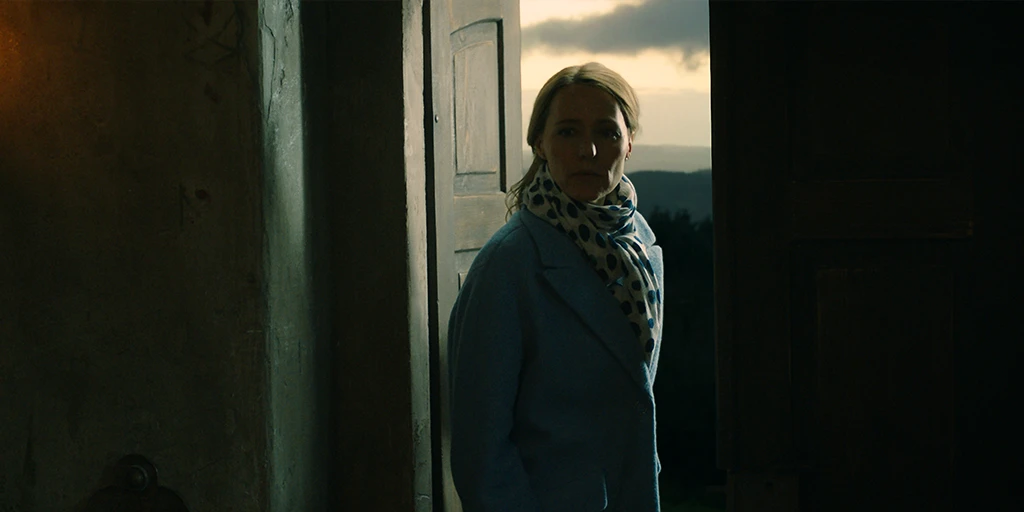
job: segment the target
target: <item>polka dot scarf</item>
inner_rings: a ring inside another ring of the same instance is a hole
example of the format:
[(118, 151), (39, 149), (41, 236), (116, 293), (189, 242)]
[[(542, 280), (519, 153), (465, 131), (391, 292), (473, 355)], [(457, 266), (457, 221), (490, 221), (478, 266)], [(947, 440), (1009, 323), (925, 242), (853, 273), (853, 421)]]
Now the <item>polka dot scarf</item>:
[(524, 202), (528, 210), (547, 221), (574, 241), (581, 249), (619, 303), (642, 347), (649, 368), (656, 342), (661, 331), (661, 319), (657, 305), (662, 298), (645, 246), (637, 235), (633, 219), (636, 208), (636, 194), (632, 184), (625, 175), (618, 186), (603, 200), (603, 204), (583, 203), (567, 196), (553, 180), (546, 165), (538, 170), (536, 177), (524, 191)]

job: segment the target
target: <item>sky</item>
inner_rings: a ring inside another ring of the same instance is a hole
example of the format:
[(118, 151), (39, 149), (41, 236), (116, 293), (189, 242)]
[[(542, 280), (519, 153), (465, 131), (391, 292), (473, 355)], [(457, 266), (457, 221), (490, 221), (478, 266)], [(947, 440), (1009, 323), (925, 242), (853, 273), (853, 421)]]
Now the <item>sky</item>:
[(708, 0), (519, 0), (522, 32), (522, 55), (523, 127), (525, 131), (537, 92), (549, 77), (564, 67), (594, 61), (600, 62), (623, 76), (636, 90), (640, 101), (642, 130), (635, 144), (710, 146), (710, 63), (708, 36)]

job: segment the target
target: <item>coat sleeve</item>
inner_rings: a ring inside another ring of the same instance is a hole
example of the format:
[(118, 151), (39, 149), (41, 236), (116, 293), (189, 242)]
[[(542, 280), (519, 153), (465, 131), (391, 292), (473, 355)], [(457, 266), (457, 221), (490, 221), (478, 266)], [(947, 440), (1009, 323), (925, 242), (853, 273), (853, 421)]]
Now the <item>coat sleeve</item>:
[(470, 272), (452, 310), (448, 329), (449, 365), (451, 384), (451, 466), (453, 479), (465, 512), (536, 512), (539, 508), (517, 448), (511, 439), (520, 372), (523, 361), (523, 331), (520, 320), (521, 300), (517, 295), (517, 288), (522, 285), (503, 263), (501, 257), (492, 257)]

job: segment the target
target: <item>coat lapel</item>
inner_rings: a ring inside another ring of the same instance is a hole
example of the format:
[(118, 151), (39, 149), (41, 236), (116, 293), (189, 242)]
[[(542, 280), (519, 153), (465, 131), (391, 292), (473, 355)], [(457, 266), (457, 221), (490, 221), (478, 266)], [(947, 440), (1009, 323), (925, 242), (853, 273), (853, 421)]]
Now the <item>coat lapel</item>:
[[(599, 278), (573, 242), (546, 222), (528, 211), (523, 210), (517, 213), (535, 240), (544, 267), (542, 274), (558, 295), (582, 320), (604, 344), (642, 389), (650, 393), (652, 384), (644, 363), (642, 350), (617, 302)], [(660, 253), (656, 268), (660, 268)], [(650, 254), (654, 266), (654, 254)]]

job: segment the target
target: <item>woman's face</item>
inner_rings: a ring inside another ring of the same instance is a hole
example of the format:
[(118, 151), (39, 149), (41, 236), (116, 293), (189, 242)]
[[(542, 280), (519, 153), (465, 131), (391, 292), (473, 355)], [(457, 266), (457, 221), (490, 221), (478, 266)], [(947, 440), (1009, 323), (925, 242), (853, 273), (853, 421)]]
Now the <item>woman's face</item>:
[(552, 101), (544, 129), (535, 150), (540, 158), (546, 160), (553, 179), (568, 196), (582, 202), (595, 203), (613, 190), (620, 181), (624, 172), (624, 162), (631, 150), (631, 138), (619, 105), (611, 95), (600, 88), (583, 84), (572, 84), (558, 91)]

